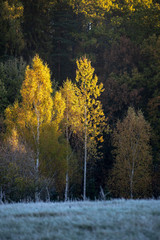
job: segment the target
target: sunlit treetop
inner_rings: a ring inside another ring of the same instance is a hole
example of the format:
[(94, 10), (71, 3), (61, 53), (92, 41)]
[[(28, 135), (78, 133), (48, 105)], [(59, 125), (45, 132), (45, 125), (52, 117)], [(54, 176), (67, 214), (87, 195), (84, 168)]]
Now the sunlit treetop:
[(128, 0), (120, 1), (122, 0), (117, 0), (118, 5), (120, 10), (128, 9), (129, 11), (133, 12), (137, 9), (135, 8), (142, 7), (150, 8), (153, 3), (153, 1), (151, 0)]
[(60, 91), (65, 102), (65, 106), (63, 123), (65, 127), (68, 126), (72, 132), (76, 133), (77, 131), (78, 133), (81, 124), (81, 120), (82, 108), (80, 98), (80, 92), (79, 88), (77, 88), (76, 84), (73, 84), (71, 80), (67, 79), (63, 84), (63, 86), (60, 90)]
[(90, 18), (101, 17), (103, 17), (105, 14), (106, 13), (112, 10), (118, 9), (122, 11), (127, 9), (128, 10), (132, 12), (134, 12), (137, 7), (145, 7), (150, 8), (153, 3), (152, 0), (109, 0), (68, 0), (70, 5), (71, 5), (76, 13), (81, 13)]
[(82, 13), (86, 16), (93, 18), (94, 17), (103, 17), (105, 13), (106, 12), (110, 11), (111, 8), (116, 6), (115, 0), (70, 0), (70, 4), (71, 4), (76, 13)]
[(8, 3), (10, 2), (6, 1), (3, 3), (3, 7), (5, 14), (5, 18), (8, 19), (13, 19), (11, 20), (19, 18), (23, 16), (23, 10), (24, 10), (23, 6), (19, 1), (15, 0), (14, 3), (10, 4)]
[(22, 85), (21, 93), (22, 97), (22, 103), (25, 109), (29, 110), (28, 111), (28, 117), (33, 118), (32, 114), (29, 114), (29, 112), (31, 113), (35, 112), (33, 110), (34, 108), (37, 115), (38, 113), (40, 117), (40, 121), (50, 121), (52, 116), (52, 110), (53, 102), (51, 97), (52, 89), (51, 81), (50, 76), (50, 71), (47, 65), (48, 64), (43, 64), (42, 60), (40, 59), (38, 55), (36, 55), (33, 59), (32, 69), (28, 66), (27, 66), (25, 74), (25, 79)]
[[(96, 74), (94, 74), (94, 69), (91, 65), (91, 61), (89, 60), (85, 57), (78, 59), (77, 62), (76, 81), (81, 83), (80, 90), (81, 88), (82, 94), (83, 92), (85, 96), (86, 94), (86, 98), (90, 98), (91, 96), (96, 99), (99, 97), (104, 90), (103, 88), (103, 84), (101, 82), (98, 86), (98, 78)], [(92, 88), (92, 92), (91, 90)]]
[(98, 78), (96, 74), (94, 74), (94, 69), (91, 65), (91, 61), (89, 60), (85, 57), (78, 59), (77, 62), (76, 81), (79, 86), (79, 87), (81, 94), (81, 98), (82, 106), (87, 110), (83, 111), (86, 113), (82, 116), (82, 122), (84, 123), (84, 127), (87, 126), (88, 135), (90, 135), (90, 140), (98, 139), (96, 140), (99, 142), (103, 142), (103, 139), (102, 132), (106, 130), (106, 132), (108, 131), (108, 127), (107, 120), (105, 117), (102, 107), (102, 105), (99, 99), (100, 95), (104, 91), (102, 83), (98, 84)]

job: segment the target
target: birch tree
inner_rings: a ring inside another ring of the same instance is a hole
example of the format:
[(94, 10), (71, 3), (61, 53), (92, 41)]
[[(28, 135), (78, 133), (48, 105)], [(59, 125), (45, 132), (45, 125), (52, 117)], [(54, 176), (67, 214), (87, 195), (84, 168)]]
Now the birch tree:
[(110, 177), (109, 183), (110, 189), (115, 197), (135, 198), (133, 197), (146, 197), (150, 196), (151, 190), (151, 170), (152, 158), (151, 151), (149, 143), (150, 139), (150, 131), (151, 131), (149, 123), (145, 120), (143, 115), (141, 111), (136, 114), (133, 108), (129, 108), (127, 115), (121, 123), (119, 120), (113, 134), (113, 145), (115, 148), (114, 152), (115, 156), (115, 160), (112, 171)]
[[(27, 66), (25, 74), (25, 79), (22, 85), (21, 91), (22, 100), (21, 104), (15, 103), (13, 107), (8, 107), (6, 110), (6, 121), (7, 127), (11, 129), (15, 124), (18, 129), (19, 134), (24, 135), (29, 142), (32, 147), (35, 151), (36, 155), (35, 166), (37, 179), (36, 181), (38, 184), (39, 166), (40, 149), (39, 146), (40, 136), (42, 127), (47, 124), (51, 121), (53, 106), (53, 101), (51, 95), (52, 91), (50, 75), (50, 71), (46, 63), (44, 65), (42, 61), (37, 54), (33, 59), (32, 67)], [(38, 200), (38, 188), (35, 195), (36, 200)]]
[(63, 130), (65, 134), (67, 142), (67, 157), (66, 161), (67, 163), (66, 178), (65, 197), (65, 201), (69, 200), (68, 199), (69, 185), (69, 163), (72, 153), (69, 151), (70, 147), (70, 141), (69, 143), (72, 134), (74, 133), (78, 133), (81, 125), (81, 118), (82, 110), (78, 96), (78, 89), (76, 85), (71, 82), (71, 80), (67, 79), (64, 83), (62, 88), (60, 90), (62, 96), (65, 102), (64, 116), (63, 119)]
[(98, 79), (97, 75), (94, 74), (94, 69), (91, 65), (91, 62), (85, 57), (78, 59), (77, 62), (76, 80), (79, 86), (80, 92), (81, 104), (83, 108), (83, 114), (81, 120), (83, 125), (82, 130), (84, 138), (84, 172), (83, 195), (83, 199), (86, 200), (86, 179), (87, 169), (88, 151), (89, 143), (93, 142), (94, 141), (95, 148), (96, 148), (97, 142), (103, 142), (103, 131), (107, 129), (106, 119), (103, 112), (102, 105), (99, 99), (100, 96), (104, 89), (103, 88), (103, 84), (98, 84)]

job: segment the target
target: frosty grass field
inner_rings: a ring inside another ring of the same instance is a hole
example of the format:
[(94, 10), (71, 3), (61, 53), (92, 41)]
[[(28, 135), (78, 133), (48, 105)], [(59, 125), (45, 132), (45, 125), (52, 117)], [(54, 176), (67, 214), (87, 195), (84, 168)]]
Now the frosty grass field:
[(0, 205), (0, 240), (23, 240), (21, 239), (30, 240), (37, 240), (41, 239), (46, 240), (48, 239), (53, 240), (98, 240), (148, 240), (146, 239), (160, 240), (160, 200), (111, 200), (113, 201), (91, 202), (78, 202), (56, 203), (34, 203), (4, 204)]

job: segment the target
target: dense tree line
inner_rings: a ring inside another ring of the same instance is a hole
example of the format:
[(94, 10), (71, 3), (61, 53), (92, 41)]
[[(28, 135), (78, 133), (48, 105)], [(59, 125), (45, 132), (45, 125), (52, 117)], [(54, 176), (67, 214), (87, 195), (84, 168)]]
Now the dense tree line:
[(21, 199), (55, 199), (82, 198), (114, 197), (158, 197), (160, 193), (160, 27), (160, 8), (159, 1), (153, 0), (120, 1), (116, 0), (95, 1), (69, 0), (28, 0), (0, 0), (0, 143), (0, 183), (1, 199), (17, 201)]

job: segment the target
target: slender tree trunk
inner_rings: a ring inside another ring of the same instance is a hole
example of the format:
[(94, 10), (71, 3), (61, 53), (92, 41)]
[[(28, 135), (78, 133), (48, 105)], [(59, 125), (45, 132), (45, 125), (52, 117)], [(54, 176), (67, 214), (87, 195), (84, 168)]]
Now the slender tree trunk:
[(67, 137), (67, 167), (66, 176), (66, 180), (65, 193), (65, 201), (69, 200), (68, 199), (69, 184), (69, 179), (68, 168), (69, 162), (68, 149), (68, 135)]
[(46, 187), (47, 197), (47, 201), (50, 202), (50, 194), (48, 188), (49, 187)]
[(69, 180), (68, 171), (66, 174), (66, 181), (65, 194), (65, 201), (69, 200), (68, 199), (68, 194), (69, 184)]
[(1, 185), (0, 198), (0, 203), (4, 202), (3, 201), (3, 194), (2, 187)]
[(37, 116), (37, 136), (36, 143), (37, 141), (36, 148), (37, 148), (36, 151), (37, 151), (36, 156), (37, 154), (36, 159), (36, 182), (35, 197), (35, 201), (37, 202), (39, 200), (38, 187), (39, 173), (39, 135), (40, 135), (39, 131), (40, 129), (39, 116)]
[(134, 168), (132, 168), (130, 180), (130, 196), (132, 200), (133, 198), (133, 180), (134, 172)]
[(132, 166), (130, 180), (130, 196), (132, 200), (133, 198), (133, 181), (135, 170), (135, 162), (137, 157), (137, 153), (138, 139), (136, 143), (136, 144), (131, 146), (132, 148)]
[(85, 202), (86, 198), (86, 179), (87, 165), (87, 119), (86, 104), (85, 106), (85, 132), (84, 147), (84, 179), (83, 194), (83, 199)]
[(69, 176), (68, 172), (69, 164), (69, 155), (68, 157), (69, 153), (68, 149), (69, 145), (69, 137), (68, 122), (68, 92), (67, 94), (67, 118), (66, 131), (67, 145), (67, 160), (66, 158), (67, 162), (67, 165), (66, 178), (65, 194), (65, 201), (69, 200), (68, 199), (68, 195), (69, 185)]

